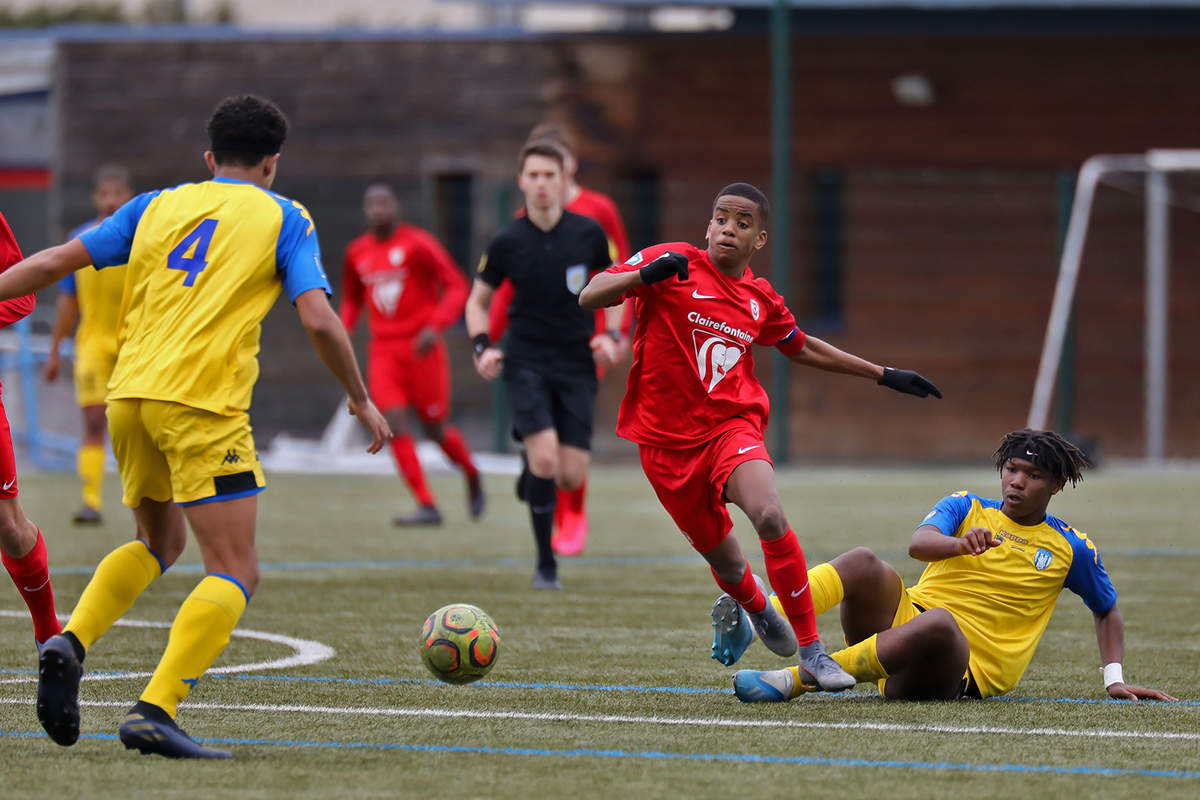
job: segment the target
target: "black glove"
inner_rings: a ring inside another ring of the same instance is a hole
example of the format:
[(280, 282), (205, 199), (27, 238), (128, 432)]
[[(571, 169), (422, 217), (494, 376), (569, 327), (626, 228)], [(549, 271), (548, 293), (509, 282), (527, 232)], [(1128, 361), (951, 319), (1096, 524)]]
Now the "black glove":
[(909, 370), (902, 370), (885, 366), (883, 375), (877, 383), (897, 391), (923, 398), (931, 394), (937, 398), (942, 399), (942, 394), (936, 386), (917, 372)]
[(667, 251), (639, 269), (639, 273), (644, 284), (648, 285), (653, 284), (677, 275), (681, 281), (688, 279), (688, 258), (682, 254), (674, 251)]

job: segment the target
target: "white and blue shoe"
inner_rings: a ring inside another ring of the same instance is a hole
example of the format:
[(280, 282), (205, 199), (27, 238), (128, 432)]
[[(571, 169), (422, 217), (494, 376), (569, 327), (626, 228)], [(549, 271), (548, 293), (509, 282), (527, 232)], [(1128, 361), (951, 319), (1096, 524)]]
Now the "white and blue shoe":
[(711, 613), (714, 635), (712, 647), (712, 657), (725, 666), (731, 666), (738, 661), (757, 635), (747, 613), (729, 594), (722, 594), (714, 603)]
[(784, 702), (790, 699), (794, 681), (791, 671), (787, 669), (765, 671), (751, 670), (740, 670), (734, 673), (733, 678), (735, 696), (742, 702)]

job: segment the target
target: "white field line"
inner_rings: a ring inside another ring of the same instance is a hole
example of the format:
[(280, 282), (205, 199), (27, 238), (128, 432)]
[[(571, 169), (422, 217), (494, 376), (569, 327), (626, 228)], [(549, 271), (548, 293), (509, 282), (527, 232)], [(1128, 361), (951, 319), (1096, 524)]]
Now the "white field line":
[[(235, 673), (265, 670), (276, 670), (315, 664), (328, 660), (336, 655), (335, 649), (319, 642), (260, 631), (236, 628), (232, 633), (233, 637), (252, 639), (280, 644), (292, 648), (293, 654), (283, 658), (247, 664), (235, 664), (209, 668), (208, 673)], [(85, 674), (83, 680), (108, 680), (151, 677), (152, 672), (119, 672), (121, 673)], [(117, 626), (144, 628), (169, 628), (171, 623), (121, 619), (116, 622)], [(36, 680), (36, 676), (0, 679), (0, 684), (28, 683)], [(27, 611), (0, 610), (0, 617), (27, 617)]]
[[(1200, 740), (1200, 732), (1134, 731), (1049, 728), (1019, 728), (864, 722), (816, 722), (793, 720), (746, 720), (715, 718), (699, 718), (504, 711), (487, 711), (427, 708), (341, 707), (297, 705), (200, 703), (184, 702), (180, 707), (189, 710), (205, 710), (396, 717), (496, 720), (524, 720), (544, 722), (556, 722), (708, 727), (714, 726), (731, 728), (853, 730), (885, 732), (922, 732), (952, 734), (1007, 735), (1096, 738), (1101, 739)], [(103, 707), (126, 707), (128, 702), (98, 701), (81, 701), (80, 706)], [(32, 698), (0, 698), (0, 705), (34, 704)]]

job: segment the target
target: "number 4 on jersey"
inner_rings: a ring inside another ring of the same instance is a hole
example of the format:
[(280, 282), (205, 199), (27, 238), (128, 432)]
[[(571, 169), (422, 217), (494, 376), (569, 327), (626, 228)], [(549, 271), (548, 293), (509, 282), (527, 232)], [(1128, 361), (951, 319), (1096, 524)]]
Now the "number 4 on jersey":
[[(206, 256), (218, 222), (216, 219), (205, 219), (181, 240), (178, 245), (167, 255), (167, 265), (169, 269), (181, 270), (187, 273), (183, 281), (184, 286), (192, 286), (200, 272), (207, 266)], [(193, 255), (187, 255), (194, 245)]]

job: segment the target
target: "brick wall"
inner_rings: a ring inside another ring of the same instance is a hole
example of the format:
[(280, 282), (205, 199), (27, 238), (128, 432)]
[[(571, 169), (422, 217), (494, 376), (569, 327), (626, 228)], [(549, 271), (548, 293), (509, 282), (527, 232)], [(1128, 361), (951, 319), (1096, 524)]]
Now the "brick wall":
[[(789, 300), (805, 322), (811, 322), (815, 278), (807, 177), (818, 167), (839, 170), (844, 178), (844, 313), (840, 325), (813, 331), (876, 360), (920, 368), (947, 391), (946, 401), (923, 403), (842, 378), (796, 370), (792, 375), (792, 450), (801, 459), (975, 460), (1026, 415), (1057, 264), (1057, 176), (1093, 153), (1197, 146), (1200, 106), (1190, 101), (1200, 63), (1197, 37), (804, 36), (793, 47), (795, 210), (790, 226), (777, 222), (771, 234), (790, 236), (795, 263)], [(305, 202), (316, 217), (331, 278), (338, 279), (341, 249), (360, 229), (359, 197), (367, 181), (382, 177), (396, 182), (414, 221), (430, 226), (433, 177), (447, 171), (474, 175), (474, 246), (478, 253), (505, 212), (499, 207), (521, 139), (533, 123), (548, 116), (569, 122), (580, 136), (584, 183), (616, 193), (627, 215), (634, 213), (630, 175), (657, 175), (661, 202), (653, 221), (626, 219), (632, 229), (657, 229), (659, 240), (700, 240), (712, 192), (734, 178), (767, 184), (770, 173), (768, 47), (757, 37), (677, 37), (496, 41), (271, 40), (70, 42), (61, 44), (56, 94), (59, 116), (58, 181), (64, 229), (87, 216), (87, 177), (99, 161), (125, 160), (143, 188), (202, 178), (203, 123), (214, 102), (229, 93), (252, 90), (276, 98), (294, 122), (277, 189)], [(1137, 201), (1115, 196), (1102, 202), (1098, 237), (1088, 249), (1078, 315), (1077, 431), (1097, 437), (1110, 455), (1137, 455), (1141, 440), (1141, 219)], [(312, 433), (326, 421), (336, 399), (291, 312), (282, 305), (268, 317), (254, 419), (262, 436), (284, 429)], [(1170, 455), (1200, 456), (1200, 427), (1192, 412), (1200, 398), (1196, 253), (1200, 232), (1191, 213), (1179, 213), (1173, 280)], [(484, 431), (487, 400), (463, 356), (455, 360), (458, 414)], [(929, 109), (902, 108), (891, 95), (890, 79), (914, 71), (928, 75), (940, 99)], [(609, 431), (619, 385), (604, 389), (601, 423)], [(630, 453), (606, 435), (597, 443), (603, 453)], [(755, 263), (760, 272), (769, 265), (769, 249)]]

